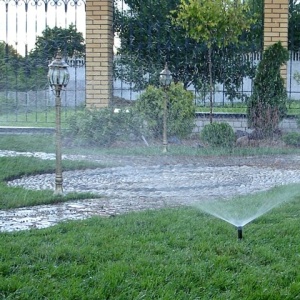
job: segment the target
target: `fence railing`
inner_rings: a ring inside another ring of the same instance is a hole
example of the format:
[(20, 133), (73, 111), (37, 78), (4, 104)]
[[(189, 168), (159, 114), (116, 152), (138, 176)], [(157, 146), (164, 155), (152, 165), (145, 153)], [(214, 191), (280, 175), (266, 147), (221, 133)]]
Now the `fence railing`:
[[(44, 29), (48, 26), (51, 28), (55, 26), (66, 28), (73, 23), (78, 31), (85, 35), (86, 16), (85, 18), (86, 0), (0, 0), (0, 41), (12, 46), (20, 55), (25, 56), (34, 48), (36, 37), (41, 35)], [(0, 89), (0, 124), (3, 120), (10, 121), (8, 120), (21, 121), (21, 114), (25, 113), (27, 117), (34, 112), (36, 121), (43, 120), (49, 121), (48, 112), (54, 107), (54, 96), (48, 89), (47, 84), (45, 86), (36, 90), (30, 86), (27, 91), (22, 90)], [(70, 109), (74, 109), (85, 104), (85, 88), (86, 84), (85, 61), (84, 57), (71, 57), (66, 59), (70, 67), (70, 71), (71, 79), (66, 91), (63, 95), (63, 106), (66, 112)], [(300, 100), (300, 85), (294, 80), (293, 76), (295, 72), (300, 71), (300, 51), (290, 52), (290, 59), (287, 65), (288, 69), (287, 82), (287, 89), (290, 99)], [(134, 84), (116, 79), (114, 82), (114, 96), (129, 100), (135, 100), (140, 95), (141, 91), (137, 92), (134, 88)], [(226, 91), (223, 85), (216, 83), (214, 96), (214, 100), (217, 105), (223, 105), (229, 101), (226, 96)], [(248, 78), (244, 78), (243, 83), (240, 89), (239, 93), (251, 94), (252, 90), (252, 81)], [(245, 60), (252, 61), (256, 64), (261, 60), (262, 52), (252, 52), (243, 55)], [(203, 104), (208, 100), (208, 90), (198, 93), (191, 87), (189, 88), (194, 91), (196, 101)], [(5, 59), (0, 57), (0, 81), (5, 75), (5, 65), (1, 64)], [(16, 75), (14, 81), (18, 84), (18, 79)], [(4, 119), (3, 114), (4, 110), (6, 114)], [(8, 74), (12, 77), (15, 74)]]

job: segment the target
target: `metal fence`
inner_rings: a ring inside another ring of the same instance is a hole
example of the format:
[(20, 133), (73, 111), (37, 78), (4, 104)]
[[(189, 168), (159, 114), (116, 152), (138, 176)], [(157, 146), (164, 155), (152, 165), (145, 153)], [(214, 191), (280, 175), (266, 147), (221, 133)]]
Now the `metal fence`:
[[(54, 97), (48, 89), (45, 72), (49, 61), (33, 55), (37, 38), (43, 35), (44, 29), (53, 27), (68, 28), (71, 24), (85, 37), (86, 15), (85, 17), (86, 0), (0, 0), (0, 125), (7, 124), (11, 122), (25, 122), (29, 120), (38, 123), (52, 122), (51, 115), (54, 104)], [(168, 12), (176, 6), (178, 0), (140, 2), (140, 8), (133, 4), (131, 8), (121, 0), (115, 0), (114, 26), (115, 34), (114, 97), (129, 100), (135, 100), (148, 84), (157, 84), (158, 74), (163, 68), (165, 61), (170, 62), (169, 67), (174, 73), (175, 80), (184, 82), (186, 88), (193, 91), (195, 96), (195, 102), (199, 105), (205, 105), (208, 100), (208, 87), (203, 77), (207, 67), (204, 63), (207, 58), (201, 44), (197, 45), (188, 39), (173, 26), (167, 16)], [(261, 58), (261, 41), (256, 41), (252, 48), (238, 49), (236, 55), (226, 56), (226, 48), (223, 53), (216, 50), (215, 57), (218, 66), (215, 70), (220, 78), (225, 74), (221, 66), (226, 61), (218, 58), (221, 57), (232, 62), (232, 66), (237, 67), (238, 73), (233, 67), (232, 74), (241, 83), (233, 98), (228, 95), (228, 90), (224, 83), (215, 81), (214, 90), (214, 100), (216, 105), (223, 105), (227, 103), (244, 101), (243, 95), (250, 95), (252, 91), (252, 76), (247, 76), (239, 66), (247, 62), (251, 68), (257, 64)], [(72, 112), (85, 103), (85, 64), (84, 55), (79, 55), (75, 53), (68, 61), (71, 79), (66, 91), (62, 97), (62, 103), (65, 114)], [(294, 78), (294, 74), (300, 71), (300, 52), (292, 51), (288, 62), (287, 89), (290, 99), (300, 100), (300, 86)], [(201, 61), (199, 65), (199, 56)]]
[[(287, 64), (287, 76), (286, 83), (288, 98), (290, 100), (295, 100), (300, 102), (300, 85), (295, 78), (295, 74), (300, 73), (300, 52), (290, 51), (290, 58)], [(133, 82), (129, 83), (116, 78), (114, 82), (114, 95), (117, 97), (128, 100), (136, 100), (143, 91), (137, 91)], [(224, 84), (220, 84), (216, 83), (214, 87), (214, 99), (215, 105), (221, 106), (230, 103), (235, 103), (242, 101), (239, 99), (234, 99), (234, 101), (231, 101), (226, 94), (226, 89)], [(189, 86), (188, 89), (194, 92), (195, 98), (195, 103), (199, 105), (204, 105), (209, 102), (208, 89), (197, 92), (193, 86)], [(241, 93), (250, 96), (252, 92), (253, 79), (248, 77), (244, 77), (240, 87), (238, 90)], [(245, 59), (250, 59), (252, 63), (256, 66), (260, 61), (262, 56), (262, 52), (252, 52), (254, 53), (245, 54)]]
[[(0, 124), (8, 124), (12, 122), (26, 123), (27, 121), (41, 123), (53, 122), (52, 114), (54, 103), (54, 97), (48, 87), (47, 80), (47, 71), (50, 57), (45, 54), (35, 52), (37, 37), (42, 37), (46, 28), (60, 28), (67, 29), (72, 26), (85, 37), (86, 18), (85, 18), (86, 0), (0, 0)], [(77, 56), (76, 52), (68, 60), (69, 68), (71, 79), (66, 91), (62, 95), (63, 108), (66, 114), (71, 110), (85, 103), (85, 75), (84, 68), (85, 64), (84, 55)], [(53, 46), (56, 41), (51, 41)]]
[[(206, 45), (192, 41), (171, 22), (168, 16), (170, 11), (176, 8), (177, 0), (163, 2), (146, 0), (142, 4), (138, 2), (129, 6), (123, 4), (116, 7), (115, 26), (116, 30), (119, 34), (120, 41), (118, 55), (115, 61), (115, 70), (116, 76), (114, 86), (114, 94), (121, 98), (135, 100), (149, 83), (158, 85), (158, 72), (163, 69), (166, 60), (176, 80), (183, 82), (186, 88), (194, 92), (196, 105), (206, 105), (209, 101), (207, 50)], [(255, 74), (254, 70), (261, 59), (263, 46), (263, 5), (257, 8), (258, 2), (253, 1), (252, 11), (261, 16), (261, 22), (257, 22), (252, 29), (253, 33), (247, 45), (239, 48), (228, 48), (221, 49), (215, 48), (214, 63), (214, 75), (216, 79), (214, 83), (214, 103), (221, 106), (227, 104), (237, 102), (244, 102), (252, 93), (253, 79)], [(290, 39), (289, 46), (294, 51), (290, 51), (290, 58), (287, 64), (287, 77), (286, 86), (289, 100), (300, 100), (300, 86), (294, 77), (295, 73), (300, 72), (300, 52), (293, 47), (293, 43)], [(294, 34), (295, 26), (291, 26), (290, 35)], [(231, 90), (236, 82), (239, 84), (235, 91)], [(290, 6), (290, 10), (296, 8)]]

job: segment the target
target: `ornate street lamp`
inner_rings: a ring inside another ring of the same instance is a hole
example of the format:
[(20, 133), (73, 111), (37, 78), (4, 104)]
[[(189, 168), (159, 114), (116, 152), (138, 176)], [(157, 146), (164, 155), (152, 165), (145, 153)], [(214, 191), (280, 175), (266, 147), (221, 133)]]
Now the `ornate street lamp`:
[(58, 50), (56, 57), (48, 66), (49, 68), (48, 77), (48, 81), (51, 88), (55, 95), (56, 119), (56, 165), (55, 188), (55, 194), (63, 194), (63, 186), (62, 167), (61, 134), (61, 95), (60, 97), (61, 92), (67, 85), (69, 81), (69, 77), (68, 66), (62, 58), (61, 52), (62, 51)]
[(163, 88), (165, 92), (164, 106), (163, 117), (163, 153), (166, 153), (168, 150), (167, 129), (167, 111), (168, 99), (168, 95), (167, 91), (169, 88), (171, 84), (172, 80), (172, 73), (169, 71), (167, 63), (166, 62), (164, 70), (161, 71), (160, 74), (159, 78), (160, 84)]

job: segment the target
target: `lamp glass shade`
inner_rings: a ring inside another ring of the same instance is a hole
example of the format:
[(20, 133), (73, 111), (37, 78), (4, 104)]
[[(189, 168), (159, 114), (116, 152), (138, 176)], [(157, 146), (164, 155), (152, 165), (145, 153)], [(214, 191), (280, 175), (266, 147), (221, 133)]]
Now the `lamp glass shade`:
[(49, 63), (48, 80), (49, 84), (51, 87), (60, 86), (66, 87), (69, 81), (70, 75), (69, 77), (68, 66), (60, 57), (54, 60), (50, 65)]
[(167, 66), (163, 71), (160, 72), (159, 81), (160, 81), (160, 85), (165, 86), (170, 86), (170, 85), (172, 81), (172, 73), (168, 70)]

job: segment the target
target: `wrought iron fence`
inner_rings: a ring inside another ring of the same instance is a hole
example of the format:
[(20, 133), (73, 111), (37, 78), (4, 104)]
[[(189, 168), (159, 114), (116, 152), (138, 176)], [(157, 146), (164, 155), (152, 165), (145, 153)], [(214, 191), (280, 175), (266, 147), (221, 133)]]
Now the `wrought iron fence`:
[[(85, 37), (85, 14), (86, 0), (0, 0), (0, 125), (10, 122), (26, 122), (30, 120), (37, 123), (45, 123), (53, 121), (51, 113), (54, 105), (54, 97), (48, 89), (46, 74), (48, 64), (54, 49), (61, 47), (61, 42), (53, 37), (52, 32), (44, 32), (48, 28), (74, 29)], [(158, 84), (158, 75), (167, 60), (175, 80), (183, 82), (186, 88), (194, 92), (196, 104), (205, 105), (208, 100), (207, 69), (207, 53), (205, 44), (193, 42), (172, 24), (168, 16), (171, 10), (175, 8), (179, 0), (160, 1), (146, 0), (141, 1), (115, 0), (114, 29), (115, 33), (114, 88), (114, 97), (129, 100), (135, 100), (148, 84)], [(215, 49), (214, 53), (215, 69), (214, 100), (216, 105), (245, 101), (245, 95), (250, 95), (252, 91), (253, 68), (261, 60), (262, 39), (262, 26), (260, 22), (253, 30), (252, 44), (248, 43), (247, 47)], [(63, 97), (63, 107), (66, 115), (85, 103), (85, 68), (84, 49), (79, 47), (78, 51), (74, 51), (74, 44), (64, 49), (67, 61), (70, 66), (71, 80)], [(290, 99), (300, 100), (300, 86), (294, 78), (294, 74), (300, 71), (300, 54), (293, 46), (287, 68), (287, 90)], [(257, 8), (253, 0), (253, 8), (262, 14), (262, 7)], [(238, 89), (232, 89), (236, 82), (240, 84)], [(45, 36), (45, 40), (37, 38)]]
[[(166, 61), (173, 73), (175, 81), (181, 81), (187, 89), (192, 90), (195, 96), (195, 104), (204, 105), (209, 102), (208, 71), (208, 61), (207, 46), (203, 43), (197, 43), (187, 38), (185, 34), (169, 20), (170, 11), (174, 10), (180, 0), (171, 0), (163, 2), (146, 0), (142, 1), (129, 1), (122, 2), (115, 6), (114, 27), (119, 39), (116, 48), (118, 54), (115, 60), (115, 72), (114, 95), (124, 99), (135, 100), (148, 84), (158, 85), (158, 74), (163, 68)], [(215, 105), (224, 105), (238, 102), (245, 103), (247, 98), (252, 92), (253, 79), (255, 74), (255, 67), (261, 59), (263, 46), (263, 5), (252, 0), (251, 10), (260, 16), (256, 24), (252, 27), (250, 36), (244, 35), (244, 44), (239, 47), (224, 47), (220, 49), (216, 47), (213, 54), (214, 66), (214, 99)], [(300, 100), (300, 86), (294, 77), (295, 73), (300, 72), (300, 60), (299, 51), (292, 40), (295, 35), (295, 27), (291, 26), (289, 33), (290, 59), (287, 65), (287, 89), (289, 100)], [(300, 9), (291, 4), (290, 12)]]
[[(48, 64), (57, 48), (62, 48), (70, 66), (71, 80), (62, 98), (64, 116), (85, 102), (85, 77), (84, 42), (86, 21), (85, 20), (85, 12), (86, 0), (0, 0), (0, 124), (8, 124), (12, 122), (24, 123), (29, 122), (43, 124), (54, 121), (53, 115), (54, 97), (48, 87), (47, 78)], [(66, 31), (70, 31), (73, 41), (63, 41)]]

